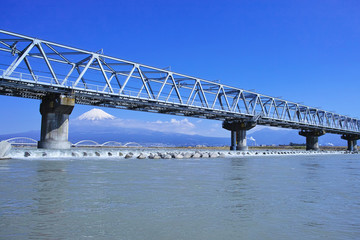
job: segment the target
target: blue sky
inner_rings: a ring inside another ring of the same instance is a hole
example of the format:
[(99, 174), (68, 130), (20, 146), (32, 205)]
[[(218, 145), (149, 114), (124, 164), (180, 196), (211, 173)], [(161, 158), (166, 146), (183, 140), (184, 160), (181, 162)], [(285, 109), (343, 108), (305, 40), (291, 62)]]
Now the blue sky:
[[(195, 76), (210, 80), (221, 80), (222, 83), (246, 89), (254, 89), (258, 92), (272, 96), (280, 96), (288, 100), (299, 102), (354, 117), (360, 117), (357, 98), (360, 86), (360, 1), (331, 0), (325, 1), (220, 1), (136, 1), (20, 1), (6, 1), (1, 4), (0, 27), (2, 29), (93, 51), (103, 49), (105, 54), (158, 67), (170, 67), (173, 71)], [(0, 135), (10, 133), (40, 129), (39, 101), (0, 96), (0, 106), (5, 117), (0, 117)], [(185, 119), (172, 116), (111, 109), (102, 109), (118, 118), (149, 122), (164, 121), (169, 122), (173, 119), (180, 121)], [(202, 133), (206, 129), (214, 129), (214, 132), (206, 132), (207, 135), (228, 136), (227, 132), (221, 129), (221, 122), (193, 119), (187, 119), (193, 124), (192, 133)], [(72, 120), (93, 107), (77, 105), (71, 116)]]

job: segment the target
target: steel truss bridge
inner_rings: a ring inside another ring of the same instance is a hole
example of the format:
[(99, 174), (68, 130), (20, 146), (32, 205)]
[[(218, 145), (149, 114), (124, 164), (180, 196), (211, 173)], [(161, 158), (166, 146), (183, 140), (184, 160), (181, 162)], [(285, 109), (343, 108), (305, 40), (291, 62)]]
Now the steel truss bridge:
[(100, 52), (93, 52), (6, 31), (0, 29), (0, 94), (10, 96), (38, 99), (42, 99), (49, 94), (61, 94), (75, 97), (75, 103), (116, 108), (144, 111), (217, 120), (248, 120), (255, 119), (257, 124), (287, 128), (307, 130), (320, 130), (329, 133), (341, 134), (360, 135), (360, 120), (328, 111), (230, 86), (178, 73), (169, 70), (154, 67), (105, 55)]

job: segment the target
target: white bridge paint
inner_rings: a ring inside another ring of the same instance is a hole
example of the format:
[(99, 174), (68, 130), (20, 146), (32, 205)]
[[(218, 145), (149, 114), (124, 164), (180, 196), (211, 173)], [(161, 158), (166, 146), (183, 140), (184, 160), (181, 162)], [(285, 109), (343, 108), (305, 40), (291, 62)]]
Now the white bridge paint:
[[(222, 84), (218, 82), (210, 81), (158, 68), (68, 46), (2, 30), (0, 30), (0, 50), (10, 58), (6, 61), (0, 59), (0, 63), (4, 64), (6, 69), (0, 71), (0, 84), (3, 88), (0, 94), (40, 99), (45, 95), (51, 93), (70, 95), (74, 96), (76, 104), (84, 104), (142, 111), (157, 112), (176, 115), (222, 120), (249, 120), (257, 117), (257, 124), (289, 128), (311, 130), (324, 130), (328, 133), (360, 135), (360, 120), (351, 117), (289, 101)], [(37, 65), (31, 65), (32, 60)], [(37, 66), (36, 70), (30, 66)]]

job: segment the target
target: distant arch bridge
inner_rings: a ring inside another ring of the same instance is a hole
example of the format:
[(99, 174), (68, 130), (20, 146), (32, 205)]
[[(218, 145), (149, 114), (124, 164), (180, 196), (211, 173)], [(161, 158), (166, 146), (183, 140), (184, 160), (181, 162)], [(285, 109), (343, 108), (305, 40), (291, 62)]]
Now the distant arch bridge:
[[(81, 140), (71, 145), (74, 147), (142, 147), (142, 145), (136, 142), (129, 142), (122, 144), (121, 142), (113, 141), (108, 141), (101, 144), (95, 141), (91, 140)], [(14, 146), (37, 146), (38, 142), (39, 141), (32, 138), (26, 137), (14, 137), (4, 140)]]
[(142, 145), (138, 143), (134, 142), (128, 142), (124, 144), (120, 143), (122, 142), (112, 141), (108, 141), (101, 144), (95, 141), (91, 140), (82, 140), (75, 143), (71, 145), (74, 147), (142, 147)]
[(86, 146), (89, 147), (98, 147), (102, 146), (97, 142), (92, 140), (82, 140), (72, 145), (74, 147)]
[(36, 146), (38, 142), (37, 140), (31, 138), (25, 137), (15, 137), (13, 138), (9, 138), (11, 139), (4, 140), (12, 145), (19, 146)]

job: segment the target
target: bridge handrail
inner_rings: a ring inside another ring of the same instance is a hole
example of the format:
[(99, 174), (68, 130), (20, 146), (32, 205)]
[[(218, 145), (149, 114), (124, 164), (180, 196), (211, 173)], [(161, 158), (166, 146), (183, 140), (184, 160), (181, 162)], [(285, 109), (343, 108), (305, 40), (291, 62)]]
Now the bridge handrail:
[[(35, 83), (40, 84), (49, 84), (52, 86), (64, 87), (64, 86), (69, 88), (72, 89), (77, 89), (73, 87), (74, 83), (73, 81), (66, 81), (67, 84), (61, 85), (55, 83), (54, 78), (37, 75), (34, 75), (36, 79)], [(20, 81), (27, 81), (31, 83), (34, 81), (32, 79), (31, 81), (32, 76), (31, 74), (20, 72), (13, 71), (11, 75), (6, 77), (7, 78), (16, 78), (17, 74), (19, 76), (18, 79)], [(119, 93), (119, 95), (131, 97), (137, 97), (145, 99), (150, 99), (148, 95), (144, 93), (139, 93), (135, 91), (125, 90), (121, 93)], [(104, 87), (103, 86), (92, 84), (88, 84), (84, 85), (84, 90), (93, 90), (99, 93), (104, 93), (111, 94), (111, 92), (109, 91), (103, 91), (99, 90)], [(173, 103), (178, 103), (177, 99), (173, 98), (166, 99), (166, 97), (164, 96), (160, 96), (158, 100), (161, 101)], [(203, 104), (202, 103), (198, 101), (194, 101), (191, 105), (192, 106), (200, 106)], [(3, 73), (7, 70), (1, 69), (0, 70), (2, 78), (5, 78)], [(221, 110), (220, 106), (219, 108), (213, 108), (216, 109)], [(113, 88), (113, 90), (119, 90), (121, 89), (117, 89)], [(49, 81), (44, 81), (44, 80), (48, 80)]]
[[(53, 78), (36, 75), (35, 76), (37, 80), (35, 83), (40, 84), (49, 84), (52, 86), (64, 87), (55, 83)], [(149, 98), (145, 93), (138, 94), (140, 93), (133, 91), (127, 90), (120, 94), (122, 96), (134, 97), (146, 99), (150, 99)], [(15, 75), (18, 74), (19, 77), (18, 80), (27, 82), (32, 83), (33, 81), (28, 79), (27, 77), (31, 78), (31, 74), (24, 73), (20, 72), (15, 72), (11, 73)], [(86, 84), (86, 85), (83, 90), (90, 90), (89, 86), (96, 87), (96, 92), (100, 92), (109, 94), (113, 94), (108, 91), (104, 92), (99, 90), (101, 87), (100, 85), (90, 84)], [(307, 119), (303, 119), (299, 121), (290, 121), (288, 122), (301, 123), (305, 123), (310, 125), (317, 126), (326, 127), (325, 123), (321, 124), (310, 124), (305, 121)], [(176, 99), (172, 98), (168, 98), (170, 99), (165, 99), (162, 101), (169, 103), (177, 104), (177, 103)], [(193, 101), (195, 102), (191, 104), (191, 106), (198, 107), (203, 107), (203, 103), (202, 103), (198, 101)], [(213, 110), (224, 111), (225, 111), (218, 106), (213, 108)], [(68, 88), (73, 89), (72, 84), (74, 82), (68, 81), (69, 85)], [(282, 118), (272, 117), (273, 119), (278, 120), (283, 120)], [(2, 71), (2, 76), (5, 71), (4, 69), (0, 69), (1, 73)], [(334, 116), (338, 116), (340, 118), (343, 116), (336, 114), (334, 114)], [(8, 77), (6, 78), (14, 78), (14, 76), (12, 75)], [(342, 130), (342, 128), (336, 128), (332, 127), (335, 129)], [(41, 81), (42, 79), (47, 80), (49, 81)], [(159, 102), (162, 99), (158, 99)], [(242, 110), (246, 110), (243, 107)], [(264, 116), (263, 113), (262, 116)], [(331, 112), (326, 112), (329, 113)]]

